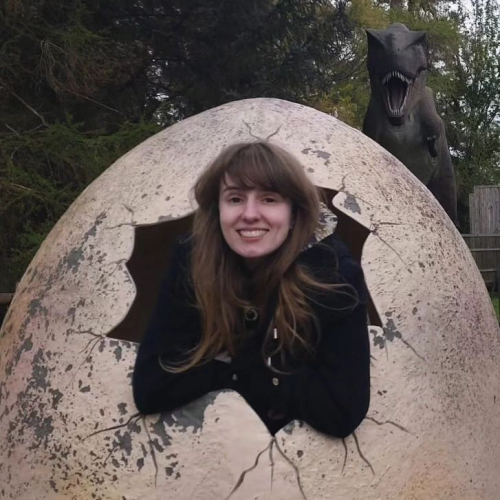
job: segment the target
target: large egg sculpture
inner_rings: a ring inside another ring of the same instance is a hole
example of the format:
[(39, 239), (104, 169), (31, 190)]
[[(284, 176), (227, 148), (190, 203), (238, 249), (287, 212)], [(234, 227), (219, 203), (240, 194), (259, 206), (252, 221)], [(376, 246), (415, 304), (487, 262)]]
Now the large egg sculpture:
[[(456, 229), (427, 189), (398, 161), (370, 139), (332, 117), (307, 107), (276, 99), (251, 99), (223, 105), (185, 120), (161, 132), (123, 156), (83, 192), (50, 233), (20, 283), (0, 334), (0, 498), (23, 500), (61, 499), (290, 500), (424, 500), (435, 499), (494, 500), (500, 496), (500, 353), (499, 330), (485, 286), (469, 252)], [(212, 393), (175, 412), (143, 417), (135, 409), (131, 391), (131, 377), (136, 351), (151, 312), (174, 237), (189, 228), (193, 207), (189, 191), (197, 175), (226, 146), (234, 142), (263, 139), (282, 145), (302, 161), (316, 185), (326, 190), (339, 217), (338, 229), (362, 263), (371, 297), (372, 400), (368, 415), (354, 434), (343, 440), (328, 437), (299, 422), (293, 422), (272, 437), (260, 419), (235, 391)]]

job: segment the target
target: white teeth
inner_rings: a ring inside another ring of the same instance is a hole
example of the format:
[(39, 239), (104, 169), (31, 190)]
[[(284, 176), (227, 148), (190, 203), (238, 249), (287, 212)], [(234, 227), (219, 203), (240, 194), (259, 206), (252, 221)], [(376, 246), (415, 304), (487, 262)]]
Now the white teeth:
[(395, 77), (399, 78), (400, 79), (409, 85), (410, 84), (412, 83), (412, 80), (406, 77), (402, 74), (401, 73), (396, 71), (391, 71), (393, 72), (389, 72), (384, 78), (383, 77), (382, 84), (386, 84), (389, 80), (390, 78)]
[(259, 237), (264, 235), (268, 231), (264, 230), (240, 230), (239, 233), (241, 236), (246, 237)]

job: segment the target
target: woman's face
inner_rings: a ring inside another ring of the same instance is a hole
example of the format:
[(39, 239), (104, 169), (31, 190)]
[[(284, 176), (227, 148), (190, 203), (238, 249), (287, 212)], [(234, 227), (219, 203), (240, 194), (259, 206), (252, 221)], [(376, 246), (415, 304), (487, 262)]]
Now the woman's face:
[(219, 204), (220, 224), (223, 236), (230, 248), (237, 254), (244, 258), (249, 267), (256, 265), (264, 257), (270, 254), (280, 247), (286, 239), (292, 223), (292, 205), (290, 200), (275, 192), (267, 191), (256, 188), (249, 189), (237, 187), (230, 177), (226, 175), (225, 180), (221, 182), (219, 194)]

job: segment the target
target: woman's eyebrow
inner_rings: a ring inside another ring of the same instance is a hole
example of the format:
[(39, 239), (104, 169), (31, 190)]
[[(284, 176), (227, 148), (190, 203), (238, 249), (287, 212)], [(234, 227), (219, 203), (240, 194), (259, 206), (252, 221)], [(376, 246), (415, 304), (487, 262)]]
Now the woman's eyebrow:
[(223, 192), (232, 191), (240, 191), (244, 192), (254, 190), (258, 191), (264, 194), (274, 194), (281, 195), (278, 191), (271, 189), (273, 188), (268, 188), (256, 186), (248, 186), (228, 185), (224, 185)]
[(243, 189), (239, 187), (234, 185), (225, 185), (224, 189), (223, 187), (223, 192), (234, 190), (241, 190)]
[(262, 195), (266, 195), (278, 196), (284, 198), (286, 198), (286, 196), (278, 191), (270, 189), (261, 189), (260, 191)]
[(253, 189), (258, 189), (258, 188), (242, 186), (234, 185), (225, 185), (224, 189), (223, 187), (223, 192), (230, 191), (242, 191), (244, 192), (249, 191)]

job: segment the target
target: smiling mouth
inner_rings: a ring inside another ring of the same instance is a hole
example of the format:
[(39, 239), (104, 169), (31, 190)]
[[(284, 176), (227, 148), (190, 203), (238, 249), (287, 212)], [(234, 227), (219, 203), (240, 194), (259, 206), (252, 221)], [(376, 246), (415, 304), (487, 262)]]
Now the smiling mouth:
[(240, 236), (247, 238), (256, 238), (264, 236), (268, 231), (269, 230), (257, 229), (253, 230), (240, 230), (236, 231), (240, 234)]

